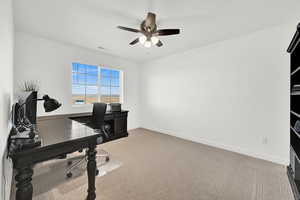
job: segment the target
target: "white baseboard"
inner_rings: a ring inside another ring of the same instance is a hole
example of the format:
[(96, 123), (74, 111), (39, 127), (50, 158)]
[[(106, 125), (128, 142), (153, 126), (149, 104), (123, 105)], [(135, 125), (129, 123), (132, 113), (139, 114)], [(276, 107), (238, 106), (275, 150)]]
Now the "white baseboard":
[(249, 150), (234, 146), (220, 143), (214, 141), (210, 141), (202, 138), (196, 137), (198, 138), (188, 137), (189, 136), (179, 134), (174, 131), (165, 130), (161, 129), (145, 127), (145, 126), (142, 128), (154, 131), (173, 136), (183, 139), (198, 143), (204, 144), (206, 145), (215, 147), (241, 154), (260, 159), (268, 161), (286, 166), (289, 165), (289, 158), (285, 158), (277, 156), (271, 155), (263, 154)]

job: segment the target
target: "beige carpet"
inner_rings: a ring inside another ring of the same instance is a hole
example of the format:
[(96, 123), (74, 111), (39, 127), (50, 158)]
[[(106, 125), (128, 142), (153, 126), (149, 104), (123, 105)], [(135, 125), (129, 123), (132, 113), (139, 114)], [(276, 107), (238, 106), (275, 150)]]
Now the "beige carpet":
[[(97, 177), (97, 200), (122, 200), (126, 199), (131, 200), (294, 200), (288, 180), (285, 167), (280, 165), (230, 152), (166, 135), (142, 129), (137, 129), (130, 132), (130, 137), (103, 145), (103, 148), (111, 153), (113, 159), (122, 163), (119, 167), (103, 176)], [(59, 183), (50, 183), (56, 180), (55, 176), (62, 176), (53, 168), (49, 178), (45, 177), (43, 178), (48, 184), (39, 184), (40, 178), (34, 181), (34, 188), (35, 200), (81, 200), (85, 199), (87, 192), (87, 178), (85, 173), (70, 180)], [(44, 167), (40, 167), (35, 174), (41, 176)]]

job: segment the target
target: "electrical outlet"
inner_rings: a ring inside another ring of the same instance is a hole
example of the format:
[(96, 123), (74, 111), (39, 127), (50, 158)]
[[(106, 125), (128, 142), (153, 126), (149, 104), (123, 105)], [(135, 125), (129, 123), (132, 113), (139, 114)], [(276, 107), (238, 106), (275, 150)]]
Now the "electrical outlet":
[(262, 141), (263, 144), (267, 144), (268, 142), (268, 138), (266, 137), (264, 137)]

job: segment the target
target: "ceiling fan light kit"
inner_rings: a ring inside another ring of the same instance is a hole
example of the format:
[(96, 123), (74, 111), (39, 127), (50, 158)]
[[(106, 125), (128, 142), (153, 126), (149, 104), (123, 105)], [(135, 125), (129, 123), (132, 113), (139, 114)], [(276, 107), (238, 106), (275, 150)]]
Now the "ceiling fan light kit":
[(175, 35), (180, 33), (180, 29), (157, 29), (156, 20), (156, 15), (153, 13), (148, 12), (146, 19), (142, 22), (140, 26), (140, 30), (137, 29), (120, 26), (117, 27), (120, 29), (136, 33), (141, 33), (142, 35), (131, 42), (128, 44), (133, 45), (134, 45), (139, 42), (146, 47), (149, 48), (152, 46), (156, 46), (159, 47), (163, 46), (163, 44), (159, 38), (158, 37), (158, 36), (162, 36)]
[(142, 45), (143, 44), (146, 42), (147, 38), (145, 35), (143, 35), (139, 37), (139, 41)]
[(152, 36), (151, 39), (152, 44), (155, 45), (159, 42), (159, 38), (155, 36)]

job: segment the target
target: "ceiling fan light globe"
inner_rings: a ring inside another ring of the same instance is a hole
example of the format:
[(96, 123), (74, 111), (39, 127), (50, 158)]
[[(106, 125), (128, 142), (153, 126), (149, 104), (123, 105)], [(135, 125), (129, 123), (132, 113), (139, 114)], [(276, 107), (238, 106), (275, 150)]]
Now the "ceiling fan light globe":
[(145, 44), (145, 43), (147, 39), (145, 35), (143, 35), (139, 37), (139, 41), (141, 44)]
[(155, 45), (159, 42), (159, 41), (158, 37), (152, 36), (151, 39), (152, 44)]
[(150, 48), (152, 45), (151, 41), (146, 41), (144, 44), (144, 45), (146, 48)]

